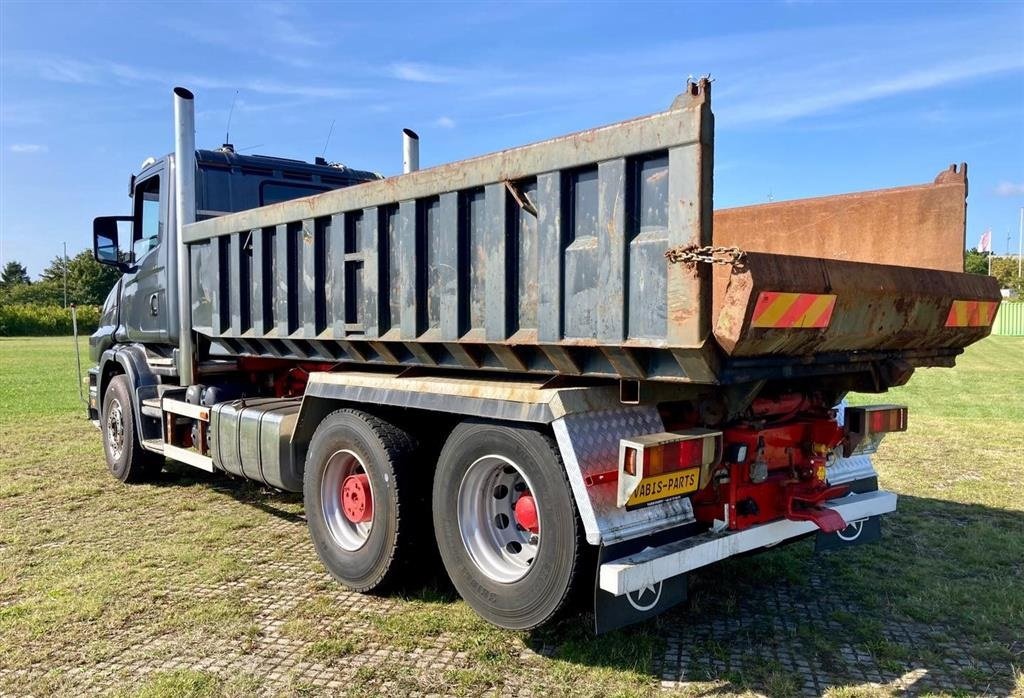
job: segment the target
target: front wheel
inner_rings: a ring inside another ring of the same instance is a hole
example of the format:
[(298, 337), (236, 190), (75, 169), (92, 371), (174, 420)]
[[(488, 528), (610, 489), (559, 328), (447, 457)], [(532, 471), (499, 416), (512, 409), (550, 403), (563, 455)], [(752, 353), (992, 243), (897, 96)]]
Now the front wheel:
[(126, 375), (121, 374), (112, 377), (104, 394), (101, 418), (101, 431), (108, 469), (115, 478), (126, 483), (144, 482), (155, 478), (162, 468), (164, 459), (159, 454), (143, 449), (136, 428), (130, 382)]
[(575, 579), (583, 543), (580, 526), (559, 453), (551, 438), (533, 429), (472, 422), (457, 425), (444, 446), (438, 464), (433, 491), (434, 530), (444, 565), (457, 591), (483, 618), (501, 627), (520, 630), (532, 629), (551, 619), (565, 605)]

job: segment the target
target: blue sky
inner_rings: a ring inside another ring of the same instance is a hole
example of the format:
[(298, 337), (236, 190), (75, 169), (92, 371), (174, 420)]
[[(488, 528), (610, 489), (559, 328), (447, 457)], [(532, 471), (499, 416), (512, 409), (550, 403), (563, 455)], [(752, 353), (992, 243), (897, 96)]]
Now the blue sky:
[(248, 151), (310, 160), (321, 152), (332, 121), (336, 123), (326, 156), (353, 166), (393, 174), (401, 170), (400, 128), (409, 126), (421, 133), (423, 167), (665, 109), (690, 75), (713, 74), (716, 121), (715, 196), (717, 207), (927, 182), (952, 162), (969, 162), (968, 245), (990, 226), (997, 252), (1003, 252), (1010, 231), (1015, 252), (1018, 210), (1024, 203), (1024, 3), (728, 3), (706, 4), (517, 3), (459, 4), (62, 3), (2, 1), (0, 14), (0, 261), (19, 259), (35, 277), (67, 240), (70, 252), (90, 246), (92, 217), (128, 212), (127, 179), (143, 159), (172, 149), (170, 88), (185, 84), (197, 94), (197, 141), (202, 148), (221, 144), (232, 98), (238, 92), (230, 140)]

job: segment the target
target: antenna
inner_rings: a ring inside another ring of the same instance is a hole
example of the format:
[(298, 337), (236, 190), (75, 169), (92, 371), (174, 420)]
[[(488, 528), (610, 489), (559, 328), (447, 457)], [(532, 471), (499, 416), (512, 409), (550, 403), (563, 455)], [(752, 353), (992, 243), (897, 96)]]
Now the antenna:
[(224, 143), (229, 145), (230, 141), (230, 129), (231, 121), (233, 116), (233, 112), (239, 91), (236, 89), (233, 97), (231, 105), (227, 122), (226, 133)]
[(324, 157), (330, 140), (333, 133), (333, 129), (335, 125), (336, 119), (332, 119), (332, 121), (323, 149), (321, 153), (321, 157)]

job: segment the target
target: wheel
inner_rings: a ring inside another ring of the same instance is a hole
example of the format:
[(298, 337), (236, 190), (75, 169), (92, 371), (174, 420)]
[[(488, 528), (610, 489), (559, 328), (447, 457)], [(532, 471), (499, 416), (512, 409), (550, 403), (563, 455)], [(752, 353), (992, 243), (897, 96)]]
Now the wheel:
[(464, 421), (453, 430), (440, 455), (433, 487), (434, 532), (445, 568), (458, 592), (483, 618), (500, 627), (519, 630), (533, 629), (554, 617), (563, 606), (573, 586), (584, 541), (561, 458), (551, 438), (533, 429)]
[[(402, 577), (401, 570), (412, 566), (417, 550), (417, 529), (425, 529), (425, 522), (414, 520), (421, 509), (417, 502), (426, 498), (426, 487), (416, 493), (417, 473), (411, 462), (414, 441), (408, 433), (381, 419), (358, 410), (342, 409), (327, 416), (317, 428), (310, 442), (304, 473), (304, 502), (309, 531), (317, 553), (332, 576), (351, 589), (362, 592), (383, 590)], [(424, 472), (428, 464), (416, 464)]]
[(144, 482), (157, 477), (165, 461), (161, 455), (142, 448), (141, 442), (136, 433), (130, 382), (127, 376), (122, 374), (112, 378), (104, 394), (100, 425), (108, 469), (115, 478), (126, 483)]

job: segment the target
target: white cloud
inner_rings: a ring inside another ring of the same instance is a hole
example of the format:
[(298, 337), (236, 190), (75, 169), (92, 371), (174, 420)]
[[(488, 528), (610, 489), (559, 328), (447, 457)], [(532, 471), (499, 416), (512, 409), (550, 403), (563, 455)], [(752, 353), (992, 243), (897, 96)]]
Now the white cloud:
[(435, 121), (435, 125), (442, 128), (450, 129), (454, 128), (456, 124), (455, 120), (448, 116), (441, 116)]
[(995, 189), (995, 193), (999, 196), (1007, 197), (1018, 196), (1024, 196), (1024, 182), (1020, 183), (1015, 183), (1007, 181), (1004, 181), (999, 183)]
[(19, 143), (21, 144), (12, 144), (9, 148), (11, 152), (18, 153), (32, 154), (37, 153), (43, 153), (48, 151), (48, 146), (41, 144)]
[(444, 83), (451, 82), (454, 78), (453, 70), (447, 68), (423, 63), (403, 62), (392, 63), (389, 69), (391, 76), (404, 81), (427, 83)]
[(196, 88), (233, 90), (268, 95), (288, 96), (315, 99), (348, 99), (365, 94), (370, 90), (331, 85), (316, 85), (278, 81), (258, 78), (236, 79), (171, 73), (158, 70), (144, 70), (126, 64), (109, 61), (86, 62), (55, 55), (20, 55), (10, 61), (10, 65), (21, 72), (46, 80), (56, 82), (89, 85), (105, 84), (113, 80), (123, 84), (157, 83), (163, 85), (181, 84)]

